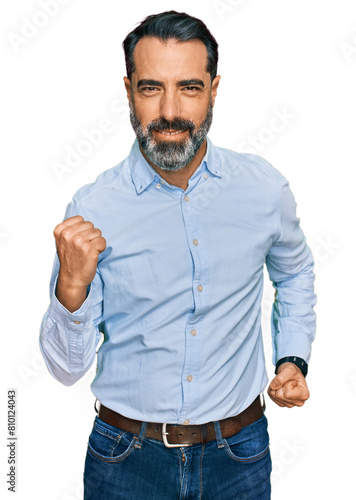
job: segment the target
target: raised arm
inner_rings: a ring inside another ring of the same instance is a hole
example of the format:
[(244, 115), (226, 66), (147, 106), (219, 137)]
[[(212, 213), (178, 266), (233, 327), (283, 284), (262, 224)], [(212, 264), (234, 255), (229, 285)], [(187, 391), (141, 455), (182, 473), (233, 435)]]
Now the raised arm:
[[(85, 221), (83, 217), (75, 215), (67, 218), (55, 228), (54, 234), (56, 241), (57, 252), (53, 269), (50, 288), (51, 301), (42, 321), (40, 335), (40, 348), (50, 373), (58, 380), (66, 385), (71, 385), (83, 376), (91, 366), (95, 358), (97, 344), (100, 339), (99, 325), (101, 321), (102, 309), (102, 284), (100, 275), (97, 271), (98, 255), (106, 248), (106, 243), (99, 230), (95, 228), (91, 222)], [(74, 211), (71, 204), (67, 211), (67, 215)]]

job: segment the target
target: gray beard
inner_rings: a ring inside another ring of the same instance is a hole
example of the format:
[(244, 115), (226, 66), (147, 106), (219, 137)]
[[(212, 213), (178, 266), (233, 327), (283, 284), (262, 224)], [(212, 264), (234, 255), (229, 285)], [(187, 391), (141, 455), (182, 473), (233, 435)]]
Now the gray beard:
[[(138, 140), (140, 147), (150, 161), (155, 165), (164, 170), (175, 171), (180, 170), (192, 161), (205, 139), (211, 126), (213, 114), (213, 107), (211, 102), (205, 119), (198, 129), (193, 121), (176, 118), (170, 122), (162, 118), (149, 122), (144, 130), (135, 112), (133, 100), (130, 100), (130, 120)], [(189, 137), (181, 141), (158, 141), (153, 138), (152, 130), (181, 130), (184, 129), (189, 129)]]

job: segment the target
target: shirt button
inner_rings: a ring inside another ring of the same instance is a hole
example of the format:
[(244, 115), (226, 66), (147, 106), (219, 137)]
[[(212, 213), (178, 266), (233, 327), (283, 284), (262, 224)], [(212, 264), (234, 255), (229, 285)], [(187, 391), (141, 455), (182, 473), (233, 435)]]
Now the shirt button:
[(183, 425), (188, 425), (190, 422), (189, 418), (188, 420), (187, 418), (183, 423)]
[(199, 241), (196, 239), (194, 239), (193, 242), (194, 245), (197, 246), (199, 245)]
[(204, 174), (204, 179), (208, 179), (209, 175), (208, 174)]
[(184, 196), (184, 201), (188, 202), (189, 200), (189, 196), (187, 195)]
[(187, 381), (190, 382), (193, 380), (193, 376), (192, 375), (188, 375), (187, 377)]
[(198, 285), (197, 289), (198, 289), (199, 292), (202, 292), (203, 290), (203, 286), (202, 285)]
[(191, 330), (191, 335), (194, 336), (198, 335), (197, 334), (197, 331), (194, 329)]
[(156, 186), (157, 189), (160, 189), (161, 188), (161, 184), (159, 183), (157, 183)]
[(75, 325), (76, 324), (81, 324), (81, 321), (73, 321)]

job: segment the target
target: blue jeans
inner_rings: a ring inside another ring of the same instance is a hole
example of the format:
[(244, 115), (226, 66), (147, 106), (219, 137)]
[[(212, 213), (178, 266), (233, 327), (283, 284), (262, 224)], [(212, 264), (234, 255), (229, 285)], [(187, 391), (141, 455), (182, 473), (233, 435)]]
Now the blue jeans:
[(242, 429), (238, 434), (226, 439), (221, 438), (219, 423), (215, 422), (216, 439), (204, 444), (197, 444), (183, 448), (167, 448), (161, 441), (145, 438), (146, 423), (142, 424), (140, 434), (135, 435), (112, 426), (95, 417), (94, 426), (89, 438), (84, 475), (84, 500), (91, 500), (220, 500), (270, 500), (270, 483), (271, 463), (266, 415), (263, 415), (260, 419)]

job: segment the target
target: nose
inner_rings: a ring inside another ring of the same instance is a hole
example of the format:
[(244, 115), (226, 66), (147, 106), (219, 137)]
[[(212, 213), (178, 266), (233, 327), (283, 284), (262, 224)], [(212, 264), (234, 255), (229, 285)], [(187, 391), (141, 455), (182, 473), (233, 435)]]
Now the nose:
[(178, 96), (173, 92), (169, 92), (165, 91), (161, 97), (160, 110), (160, 116), (165, 118), (166, 120), (171, 121), (175, 118), (180, 117), (180, 106)]

